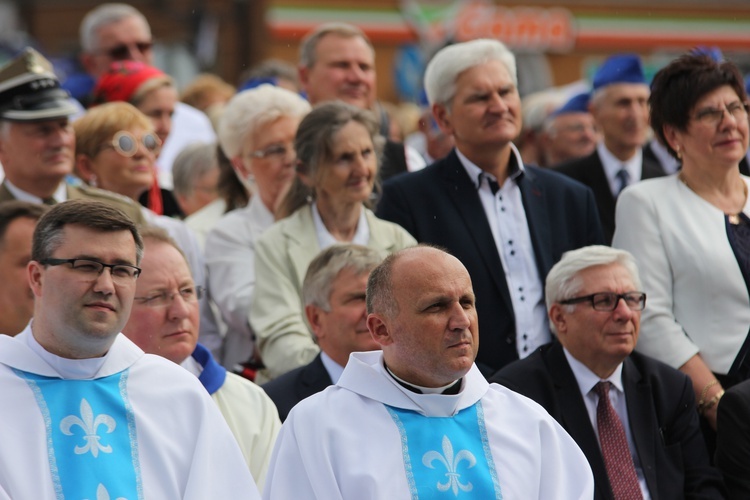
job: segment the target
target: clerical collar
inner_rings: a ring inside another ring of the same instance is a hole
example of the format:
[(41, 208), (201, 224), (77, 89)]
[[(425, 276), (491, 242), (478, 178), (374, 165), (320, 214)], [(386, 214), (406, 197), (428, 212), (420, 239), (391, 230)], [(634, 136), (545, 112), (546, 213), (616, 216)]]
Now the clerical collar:
[(387, 372), (398, 384), (412, 392), (419, 394), (434, 394), (455, 395), (459, 393), (462, 385), (462, 378), (459, 379), (444, 386), (435, 388), (418, 386), (408, 383), (394, 374), (387, 366), (384, 360), (384, 366)]
[(75, 359), (60, 357), (48, 351), (36, 340), (31, 329), (28, 329), (28, 334), (26, 337), (26, 344), (33, 352), (60, 374), (61, 378), (66, 379), (74, 379), (78, 380), (93, 379), (99, 371), (107, 359), (106, 354), (100, 357), (80, 359)]

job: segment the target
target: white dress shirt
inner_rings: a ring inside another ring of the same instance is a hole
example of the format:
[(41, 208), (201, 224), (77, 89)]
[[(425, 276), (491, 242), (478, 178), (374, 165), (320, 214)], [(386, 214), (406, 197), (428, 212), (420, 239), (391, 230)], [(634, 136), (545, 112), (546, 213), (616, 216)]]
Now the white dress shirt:
[(621, 180), (616, 176), (621, 169), (625, 168), (629, 175), (629, 185), (641, 180), (642, 174), (642, 152), (640, 148), (636, 148), (636, 153), (626, 161), (622, 161), (615, 157), (606, 147), (602, 141), (597, 144), (597, 151), (601, 161), (612, 192), (615, 197), (619, 194)]
[(496, 181), (494, 177), (482, 170), (456, 149), (457, 156), (476, 186), (501, 260), (512, 302), (516, 327), (516, 342), (519, 358), (524, 358), (551, 340), (543, 294), (543, 285), (538, 270), (520, 189), (516, 181), (524, 174), (523, 163), (516, 148), (511, 144), (513, 157), (509, 164), (513, 166), (513, 158), (517, 168), (512, 168), (508, 177), (497, 193), (493, 194), (489, 184), (489, 180)]
[(599, 397), (593, 388), (601, 381), (607, 381), (611, 383), (609, 394), (610, 402), (621, 421), (625, 431), (626, 437), (641, 491), (644, 500), (650, 500), (650, 496), (638, 455), (629, 422), (626, 398), (622, 381), (622, 362), (616, 369), (611, 376), (606, 379), (601, 379), (586, 366), (575, 358), (567, 349), (563, 348), (564, 353), (571, 368), (581, 391), (588, 415), (596, 436), (600, 441), (597, 420), (597, 408)]
[[(343, 242), (337, 239), (329, 232), (324, 223), (317, 208), (317, 203), (312, 203), (312, 214), (319, 246), (323, 250), (335, 244), (348, 243), (350, 242)], [(363, 206), (360, 210), (360, 214), (355, 233), (351, 243), (366, 246), (369, 241), (369, 226), (366, 219)]]

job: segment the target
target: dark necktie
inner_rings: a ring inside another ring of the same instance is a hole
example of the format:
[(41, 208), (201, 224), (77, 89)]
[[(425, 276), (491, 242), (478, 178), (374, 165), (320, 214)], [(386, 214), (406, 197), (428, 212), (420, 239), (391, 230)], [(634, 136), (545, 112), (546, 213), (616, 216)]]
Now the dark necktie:
[(629, 185), (630, 176), (628, 171), (623, 167), (616, 173), (616, 178), (619, 182), (617, 192), (617, 197), (621, 193), (623, 189)]
[(55, 205), (57, 202), (54, 197), (50, 197), (42, 199), (42, 203), (45, 205), (50, 205), (48, 206)]
[(615, 500), (642, 500), (642, 496), (623, 425), (620, 419), (611, 404), (608, 396), (610, 388), (610, 382), (600, 382), (593, 388), (600, 398), (597, 407), (597, 422), (602, 453)]

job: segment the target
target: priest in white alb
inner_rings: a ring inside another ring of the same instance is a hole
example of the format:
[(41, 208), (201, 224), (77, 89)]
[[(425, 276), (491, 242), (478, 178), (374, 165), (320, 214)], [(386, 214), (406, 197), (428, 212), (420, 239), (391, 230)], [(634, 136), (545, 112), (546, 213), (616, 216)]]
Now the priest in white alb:
[(135, 223), (121, 211), (101, 202), (74, 200), (55, 205), (39, 221), (33, 236), (32, 257), (26, 270), (35, 299), (33, 320), (17, 337), (0, 336), (0, 500), (50, 499), (99, 500), (175, 499), (192, 500), (221, 499), (256, 499), (260, 497), (240, 450), (223, 417), (196, 377), (172, 362), (144, 352), (120, 333), (131, 310), (144, 245)]
[(278, 437), (263, 495), (267, 500), (283, 500), (295, 498), (335, 500), (466, 498), (479, 499), (592, 499), (594, 489), (593, 476), (585, 456), (566, 432), (537, 403), (495, 384), (489, 385), (474, 364), (478, 343), (477, 317), (470, 276), (460, 261), (439, 249), (419, 245), (391, 255), (371, 273), (367, 286), (368, 330), (382, 347), (382, 352), (353, 353), (338, 383), (294, 406)]

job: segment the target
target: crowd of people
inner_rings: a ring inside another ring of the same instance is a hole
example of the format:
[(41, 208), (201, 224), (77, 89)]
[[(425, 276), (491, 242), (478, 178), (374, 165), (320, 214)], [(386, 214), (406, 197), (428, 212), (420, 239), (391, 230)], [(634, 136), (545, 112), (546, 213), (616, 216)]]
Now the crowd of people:
[(448, 45), (433, 55), (423, 76), (427, 106), (412, 115), (412, 130), (405, 130), (392, 108), (376, 100), (375, 47), (358, 27), (340, 23), (322, 24), (301, 40), (297, 72), (282, 61), (268, 61), (248, 72), (238, 90), (214, 75), (202, 75), (181, 95), (173, 79), (152, 64), (153, 41), (147, 18), (127, 4), (101, 4), (81, 22), (82, 63), (93, 83), (86, 95), (73, 100), (42, 55), (30, 47), (0, 70), (0, 333), (0, 385), (7, 401), (0, 409), (0, 500), (29, 498), (342, 499), (428, 498), (619, 499), (750, 498), (750, 206), (748, 198), (748, 96), (741, 72), (716, 51), (694, 50), (673, 60), (647, 82), (638, 55), (616, 53), (600, 64), (588, 91), (519, 96), (515, 55), (498, 40), (482, 39)]

